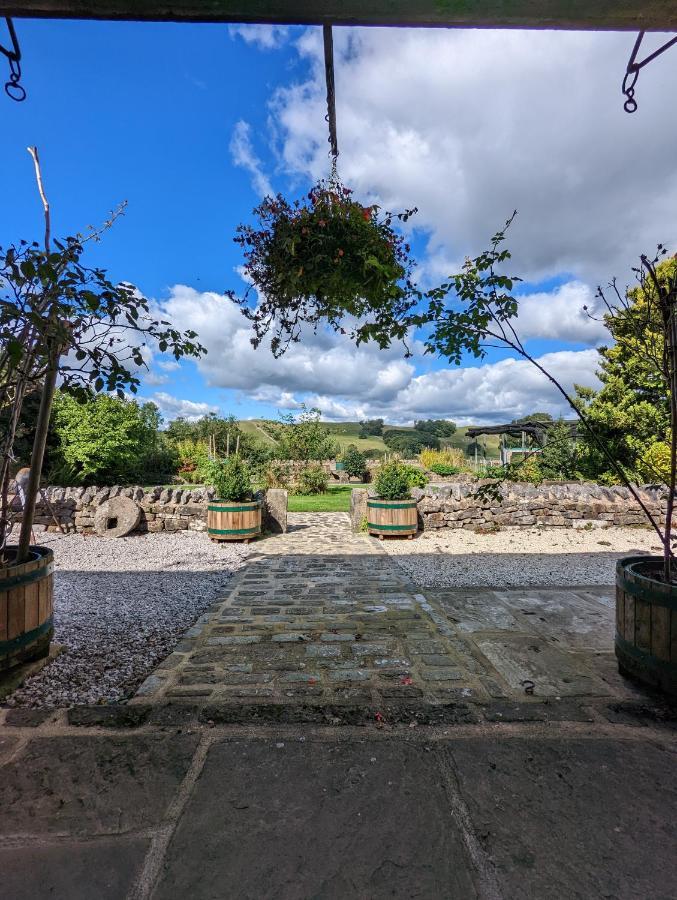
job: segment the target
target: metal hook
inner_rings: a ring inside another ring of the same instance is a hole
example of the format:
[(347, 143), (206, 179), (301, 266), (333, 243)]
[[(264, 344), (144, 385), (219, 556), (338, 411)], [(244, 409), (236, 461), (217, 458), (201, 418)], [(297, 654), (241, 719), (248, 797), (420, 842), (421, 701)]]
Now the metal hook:
[(27, 94), (25, 89), (20, 83), (22, 75), (21, 70), (21, 50), (12, 19), (6, 16), (6, 21), (11, 43), (11, 49), (9, 50), (0, 44), (0, 52), (8, 59), (10, 72), (9, 80), (4, 84), (4, 90), (8, 97), (17, 102), (21, 102), (26, 99)]
[(672, 46), (677, 43), (677, 36), (668, 41), (644, 59), (638, 62), (637, 57), (645, 32), (642, 31), (638, 34), (627, 66), (622, 85), (622, 92), (625, 96), (624, 108), (626, 112), (633, 113), (637, 110), (638, 106), (637, 102), (634, 98), (635, 88), (639, 75), (641, 69), (662, 54)]

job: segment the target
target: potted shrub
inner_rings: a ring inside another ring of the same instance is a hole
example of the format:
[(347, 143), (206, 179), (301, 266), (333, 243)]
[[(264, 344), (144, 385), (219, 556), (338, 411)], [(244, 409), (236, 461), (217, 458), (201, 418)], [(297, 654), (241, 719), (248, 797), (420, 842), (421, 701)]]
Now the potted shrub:
[(223, 461), (215, 461), (211, 464), (210, 478), (216, 491), (217, 498), (208, 504), (208, 533), (211, 540), (217, 541), (242, 540), (247, 543), (261, 534), (262, 511), (260, 502), (252, 498), (251, 473), (247, 464), (236, 454)]
[[(59, 241), (51, 239), (49, 204), (46, 200), (36, 148), (28, 148), (34, 162), (39, 191), (45, 213), (45, 245), (20, 241), (0, 251), (0, 496), (0, 670), (47, 655), (52, 634), (53, 550), (30, 544), (50, 418), (57, 380), (61, 390), (81, 398), (106, 390), (123, 396), (126, 390), (136, 392), (140, 380), (133, 367), (144, 368), (143, 350), (148, 343), (156, 344), (161, 352), (170, 351), (176, 360), (185, 354), (198, 356), (203, 350), (194, 340), (194, 332), (181, 333), (151, 316), (149, 303), (129, 284), (110, 281), (104, 269), (86, 267), (82, 260), (85, 242), (98, 239), (122, 211), (115, 213), (101, 229)], [(32, 424), (34, 439), (26, 480), (11, 480), (17, 438), (26, 398), (40, 396), (37, 418)], [(10, 513), (18, 506), (21, 511), (21, 529), (17, 545), (7, 543), (12, 527)]]
[(376, 497), (367, 500), (368, 533), (378, 536), (382, 541), (386, 536), (405, 536), (412, 540), (418, 529), (417, 501), (411, 498), (411, 467), (403, 464), (399, 461), (390, 461), (380, 467), (375, 479)]

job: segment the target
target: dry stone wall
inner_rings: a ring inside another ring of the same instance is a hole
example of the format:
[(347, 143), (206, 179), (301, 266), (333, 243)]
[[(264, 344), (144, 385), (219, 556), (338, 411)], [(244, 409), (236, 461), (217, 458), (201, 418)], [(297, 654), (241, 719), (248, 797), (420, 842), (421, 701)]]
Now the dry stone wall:
[[(449, 528), (474, 528), (492, 526), (532, 526), (583, 527), (589, 524), (600, 526), (618, 525), (623, 526), (646, 525), (647, 519), (627, 488), (620, 486), (606, 487), (589, 483), (544, 483), (540, 485), (506, 482), (498, 488), (498, 497), (481, 500), (476, 493), (483, 482), (469, 481), (428, 484), (424, 489), (411, 491), (418, 502), (419, 521), (424, 529)], [(665, 509), (665, 489), (661, 487), (645, 486), (639, 489), (643, 501), (655, 517), (663, 516)]]
[[(44, 489), (37, 505), (35, 524), (53, 531), (59, 530), (58, 522), (66, 530), (87, 533), (96, 533), (97, 511), (108, 501), (117, 497), (125, 497), (135, 501), (140, 509), (140, 517), (136, 533), (189, 530), (205, 531), (207, 526), (207, 505), (215, 496), (214, 488), (157, 487), (146, 489), (139, 486), (129, 487), (48, 487)], [(264, 501), (264, 528), (275, 531), (286, 531), (286, 491), (270, 491), (257, 495)], [(20, 514), (15, 512), (15, 518), (20, 521)]]

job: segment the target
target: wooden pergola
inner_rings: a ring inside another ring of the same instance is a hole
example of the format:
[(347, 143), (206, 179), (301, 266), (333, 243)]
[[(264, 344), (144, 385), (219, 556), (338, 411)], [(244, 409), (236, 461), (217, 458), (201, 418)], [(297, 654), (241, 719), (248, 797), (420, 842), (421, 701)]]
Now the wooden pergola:
[(200, 22), (226, 22), (320, 25), (439, 27), (480, 28), (519, 28), (652, 31), (677, 31), (677, 0), (368, 0), (367, 0), (0, 0), (0, 16), (23, 17)]

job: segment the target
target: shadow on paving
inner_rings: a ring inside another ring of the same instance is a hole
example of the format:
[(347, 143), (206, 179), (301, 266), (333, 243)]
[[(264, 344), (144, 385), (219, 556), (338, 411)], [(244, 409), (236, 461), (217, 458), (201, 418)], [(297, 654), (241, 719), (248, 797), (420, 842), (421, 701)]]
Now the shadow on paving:
[(3, 868), (3, 895), (18, 900), (91, 900), (155, 900), (237, 898), (281, 900), (411, 897), (498, 900), (568, 900), (573, 897), (667, 900), (677, 895), (677, 868), (674, 863), (677, 814), (677, 771), (674, 739), (638, 728), (617, 738), (494, 732), (453, 738), (381, 736), (369, 731), (362, 740), (341, 732), (324, 737), (302, 734), (296, 729), (273, 736), (229, 739), (211, 729), (198, 736), (167, 731), (153, 734), (95, 735), (85, 730), (74, 735), (33, 737), (22, 747), (5, 737), (0, 749), (10, 756), (0, 768), (3, 814), (0, 824), (0, 858)]

